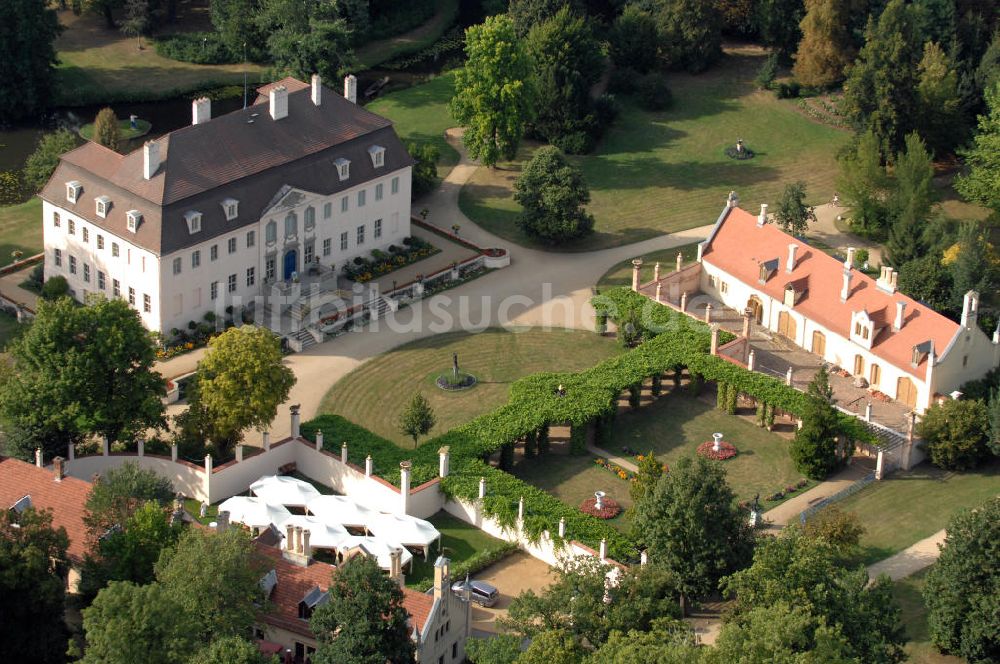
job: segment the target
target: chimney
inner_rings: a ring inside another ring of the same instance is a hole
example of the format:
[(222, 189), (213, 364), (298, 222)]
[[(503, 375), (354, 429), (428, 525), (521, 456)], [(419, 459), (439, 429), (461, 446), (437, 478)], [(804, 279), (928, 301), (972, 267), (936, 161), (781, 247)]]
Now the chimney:
[(64, 457), (58, 456), (53, 459), (54, 480), (60, 483), (65, 476), (64, 467)]
[(450, 469), (450, 450), (449, 446), (444, 446), (439, 449), (439, 476), (443, 478), (448, 476)]
[(279, 120), (288, 116), (288, 90), (283, 86), (279, 85), (272, 88), (269, 93), (269, 112), (273, 120)]
[(192, 101), (192, 123), (194, 125), (207, 123), (211, 118), (211, 100), (207, 97), (202, 97)]
[(978, 310), (978, 301), (979, 295), (975, 290), (970, 290), (963, 296), (963, 308), (961, 318), (961, 324), (963, 328), (969, 328), (976, 325)]
[(294, 551), (294, 526), (289, 523), (286, 527), (285, 548), (286, 551)]
[(797, 244), (788, 244), (788, 253), (786, 265), (786, 273), (791, 273), (794, 269), (796, 264), (796, 260)]
[(767, 216), (768, 204), (762, 202), (761, 206), (760, 213), (757, 220), (757, 226), (762, 227), (767, 221)]
[(854, 265), (855, 253), (856, 249), (853, 247), (849, 247), (847, 250), (847, 256), (844, 262), (844, 267), (847, 269), (852, 269)]
[(434, 576), (433, 595), (435, 600), (441, 600), (445, 598), (450, 590), (449, 560), (442, 556), (437, 559), (434, 568)]
[(888, 266), (882, 266), (880, 269), (880, 273), (879, 277), (876, 281), (876, 287), (884, 292), (891, 294), (895, 292), (896, 288), (896, 274), (893, 268)]
[(845, 268), (843, 272), (843, 284), (840, 296), (842, 303), (846, 303), (850, 294), (850, 287), (852, 276), (852, 270)]
[(144, 179), (149, 180), (155, 175), (160, 165), (160, 149), (158, 144), (154, 141), (148, 141), (144, 143), (143, 152), (143, 173)]
[(224, 533), (228, 530), (229, 524), (229, 518), (230, 516), (228, 511), (222, 510), (224, 511), (219, 511), (216, 517), (216, 529), (217, 533)]
[(344, 80), (344, 98), (353, 103), (357, 103), (357, 78), (353, 75), (347, 75)]
[(41, 448), (36, 448), (35, 453), (35, 463), (38, 468), (44, 468), (43, 456), (43, 452)]
[(401, 549), (397, 548), (393, 548), (390, 552), (390, 564), (389, 577), (398, 582), (402, 587), (403, 581), (401, 565)]
[(311, 97), (312, 103), (316, 106), (321, 106), (322, 84), (320, 74), (313, 74), (311, 78)]
[(727, 208), (733, 208), (737, 207), (738, 203), (738, 197), (735, 191), (730, 191), (726, 202)]
[(294, 546), (293, 550), (297, 553), (302, 554), (302, 536), (303, 528), (300, 526), (294, 526)]
[(906, 303), (902, 301), (897, 301), (896, 303), (895, 316), (893, 324), (893, 329), (898, 332), (903, 327), (904, 323)]
[(400, 513), (404, 515), (407, 514), (411, 482), (411, 475), (412, 461), (403, 461), (399, 463), (400, 469)]
[(290, 407), (290, 416), (291, 438), (300, 438), (300, 404), (295, 404)]
[(309, 529), (304, 529), (302, 532), (302, 555), (306, 558), (311, 558), (311, 549), (310, 540), (311, 534)]

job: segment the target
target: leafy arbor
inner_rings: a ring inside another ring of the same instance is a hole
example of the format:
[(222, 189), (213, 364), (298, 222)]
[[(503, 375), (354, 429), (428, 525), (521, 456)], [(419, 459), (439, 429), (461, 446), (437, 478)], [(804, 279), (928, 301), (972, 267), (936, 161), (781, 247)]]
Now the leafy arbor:
[(385, 576), (374, 560), (366, 556), (356, 556), (338, 568), (331, 581), (329, 592), (330, 601), (316, 608), (310, 622), (310, 627), (317, 637), (319, 644), (312, 660), (318, 664), (339, 664), (343, 662), (353, 662), (359, 664), (383, 664), (387, 661), (402, 664), (414, 661), (414, 648), (408, 625), (408, 614), (402, 604), (404, 595), (396, 581)]
[(513, 159), (533, 112), (534, 98), (531, 63), (520, 40), (516, 37), (511, 20), (504, 15), (491, 16), (482, 24), (468, 28), (466, 32), (466, 65), (456, 73), (455, 94), (451, 102), (451, 114), (466, 130), (462, 140), (472, 156), (491, 168), (501, 159)]

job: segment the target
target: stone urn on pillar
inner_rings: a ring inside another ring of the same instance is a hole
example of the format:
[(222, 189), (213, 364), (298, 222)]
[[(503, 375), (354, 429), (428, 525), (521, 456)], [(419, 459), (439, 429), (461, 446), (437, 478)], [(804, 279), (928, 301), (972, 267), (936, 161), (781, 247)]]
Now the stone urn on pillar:
[(713, 444), (712, 448), (713, 452), (717, 452), (721, 451), (721, 443), (723, 438), (723, 434), (717, 432), (712, 434), (713, 436)]

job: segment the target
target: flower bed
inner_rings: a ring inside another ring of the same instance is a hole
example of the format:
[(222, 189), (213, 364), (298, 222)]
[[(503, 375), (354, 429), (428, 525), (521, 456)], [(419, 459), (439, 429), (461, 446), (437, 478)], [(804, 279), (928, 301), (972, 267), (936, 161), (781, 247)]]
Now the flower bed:
[(782, 490), (780, 490), (766, 497), (765, 500), (771, 502), (782, 500), (787, 496), (805, 487), (809, 484), (809, 481), (805, 479), (801, 479), (794, 485), (788, 485)]
[(708, 441), (699, 445), (696, 452), (701, 456), (705, 458), (721, 461), (735, 457), (738, 454), (736, 448), (731, 444), (724, 441), (720, 442), (718, 451), (714, 450), (715, 441)]
[(881, 391), (876, 389), (870, 389), (869, 391), (872, 397), (876, 400), (882, 402), (888, 402), (892, 400), (888, 395)]
[(602, 498), (602, 506), (599, 510), (596, 505), (596, 497), (591, 497), (586, 499), (581, 503), (580, 510), (586, 514), (603, 520), (611, 519), (617, 516), (621, 511), (619, 504), (612, 498), (606, 496)]
[(601, 457), (596, 457), (595, 463), (618, 476), (621, 479), (631, 481), (635, 480), (634, 474), (618, 465), (613, 463)]
[(408, 237), (403, 240), (402, 246), (390, 245), (388, 253), (376, 249), (371, 252), (371, 258), (357, 257), (343, 266), (342, 271), (346, 278), (361, 283), (365, 283), (379, 276), (386, 274), (439, 252), (440, 250), (424, 240), (416, 237)]

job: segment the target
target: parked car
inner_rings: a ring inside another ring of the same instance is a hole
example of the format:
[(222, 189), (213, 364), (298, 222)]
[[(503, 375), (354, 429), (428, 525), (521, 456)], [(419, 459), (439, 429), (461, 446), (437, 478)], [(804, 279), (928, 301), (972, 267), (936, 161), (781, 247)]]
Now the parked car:
[[(477, 580), (473, 580), (469, 582), (470, 590), (470, 597), (471, 601), (485, 607), (491, 607), (498, 601), (500, 594), (499, 590), (494, 586), (486, 582)], [(452, 591), (457, 595), (464, 597), (466, 581), (462, 580), (452, 584)]]

